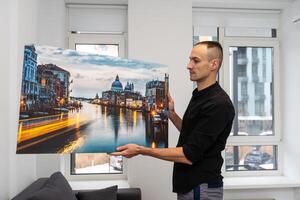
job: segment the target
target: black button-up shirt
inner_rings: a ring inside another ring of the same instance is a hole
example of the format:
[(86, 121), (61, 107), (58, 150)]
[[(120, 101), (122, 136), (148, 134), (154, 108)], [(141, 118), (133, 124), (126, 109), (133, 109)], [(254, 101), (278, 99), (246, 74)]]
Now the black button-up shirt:
[(184, 156), (194, 164), (190, 165), (179, 163), (174, 163), (173, 178), (173, 191), (177, 193), (185, 193), (190, 191), (198, 185), (206, 182), (222, 180), (221, 169), (223, 162), (221, 154), (225, 147), (227, 139), (230, 133), (235, 112), (231, 100), (224, 90), (216, 83), (200, 91), (196, 89), (193, 91), (193, 95), (183, 117), (181, 130), (177, 147), (183, 147)]

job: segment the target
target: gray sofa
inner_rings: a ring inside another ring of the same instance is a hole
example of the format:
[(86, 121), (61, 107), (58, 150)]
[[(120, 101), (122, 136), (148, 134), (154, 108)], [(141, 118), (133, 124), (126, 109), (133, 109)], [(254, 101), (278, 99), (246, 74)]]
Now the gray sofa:
[[(40, 178), (38, 179), (26, 188), (20, 193), (11, 200), (26, 200), (29, 198), (32, 193), (40, 189), (44, 186), (45, 182), (50, 178)], [(119, 188), (117, 191), (117, 200), (141, 200), (141, 190), (138, 188)], [(76, 194), (81, 191), (84, 191), (82, 190), (74, 190), (72, 191)], [(93, 190), (88, 190), (90, 191), (92, 191)], [(83, 190), (86, 191), (88, 191), (87, 190)]]

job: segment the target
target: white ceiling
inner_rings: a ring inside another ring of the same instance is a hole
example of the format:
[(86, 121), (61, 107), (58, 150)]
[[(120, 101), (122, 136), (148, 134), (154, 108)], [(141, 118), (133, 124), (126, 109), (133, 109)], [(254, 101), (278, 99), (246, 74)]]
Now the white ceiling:
[(128, 0), (65, 0), (66, 3), (71, 4), (94, 4), (115, 5), (126, 5), (128, 4)]
[(287, 6), (291, 4), (294, 0), (193, 0), (193, 7), (199, 7), (218, 8), (233, 8), (252, 9), (283, 9)]
[[(251, 9), (282, 9), (291, 4), (294, 0), (192, 0), (193, 4), (193, 7), (215, 8), (232, 8)], [(105, 4), (112, 5), (126, 5), (128, 4), (128, 0), (65, 0), (66, 3), (71, 4)]]

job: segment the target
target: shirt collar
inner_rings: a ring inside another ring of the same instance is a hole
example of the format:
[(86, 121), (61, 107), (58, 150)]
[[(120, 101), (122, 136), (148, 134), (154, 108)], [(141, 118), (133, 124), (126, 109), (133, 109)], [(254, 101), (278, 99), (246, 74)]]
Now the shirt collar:
[(208, 93), (215, 88), (219, 86), (218, 82), (216, 81), (215, 83), (199, 91), (198, 91), (197, 87), (196, 90), (195, 88), (192, 94), (192, 97), (195, 98), (196, 98), (203, 95)]

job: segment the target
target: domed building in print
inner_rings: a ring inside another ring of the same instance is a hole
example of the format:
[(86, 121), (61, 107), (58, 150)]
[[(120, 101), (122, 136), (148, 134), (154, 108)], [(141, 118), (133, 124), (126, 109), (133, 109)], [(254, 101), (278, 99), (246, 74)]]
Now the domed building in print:
[(124, 89), (124, 92), (134, 92), (134, 87), (133, 83), (130, 83), (128, 81)]
[(134, 90), (134, 84), (129, 82), (127, 82), (124, 88), (124, 90), (122, 84), (118, 75), (116, 75), (116, 77), (114, 81), (111, 85), (111, 89), (107, 91), (103, 91), (102, 94), (102, 98), (100, 99), (101, 103), (100, 104), (115, 106), (118, 106), (130, 108), (138, 108), (142, 107), (144, 98), (143, 97), (139, 92), (135, 91)]
[(119, 79), (119, 77), (117, 74), (115, 81), (113, 82), (111, 87), (111, 91), (116, 92), (122, 92), (123, 91), (123, 87), (122, 84)]

